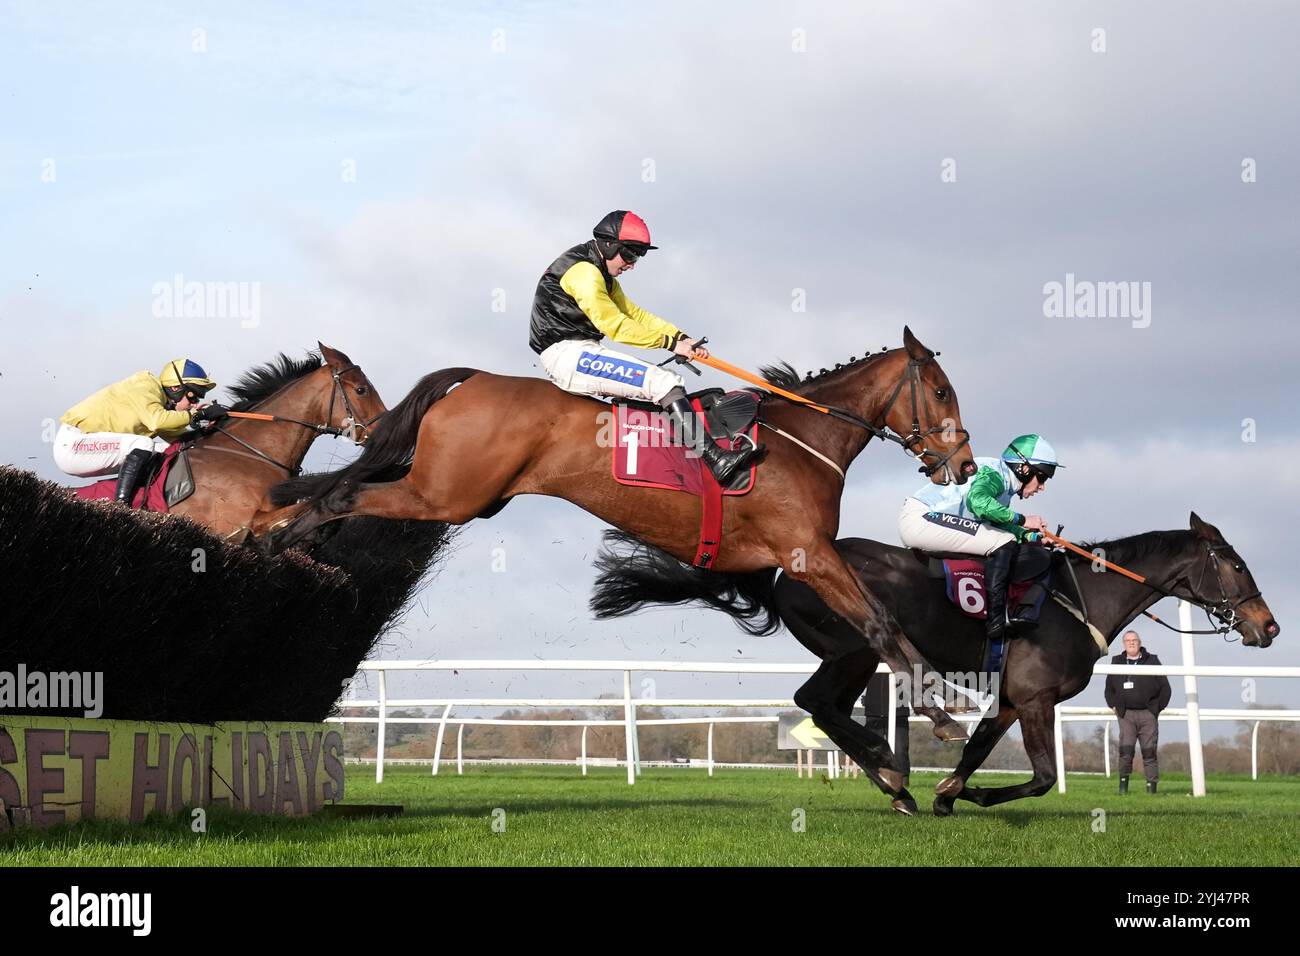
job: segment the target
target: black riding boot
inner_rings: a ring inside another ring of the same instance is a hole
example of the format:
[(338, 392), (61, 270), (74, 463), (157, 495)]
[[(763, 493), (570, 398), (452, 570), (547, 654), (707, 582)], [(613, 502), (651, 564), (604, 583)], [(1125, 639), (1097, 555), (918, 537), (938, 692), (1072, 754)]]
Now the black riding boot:
[(1125, 795), (1128, 793), (1129, 785), (1129, 776), (1120, 776), (1119, 781), (1119, 795)]
[(745, 465), (754, 454), (755, 448), (749, 447), (734, 451), (727, 451), (718, 446), (708, 434), (703, 422), (699, 420), (688, 398), (677, 398), (664, 406), (682, 436), (683, 444), (697, 452), (713, 474), (719, 484), (725, 484), (737, 470)]
[(1006, 612), (1007, 594), (1012, 566), (1019, 545), (1015, 542), (1009, 542), (996, 550), (987, 558), (985, 568), (985, 587), (987, 606), (986, 633), (991, 640), (1001, 637), (1005, 633), (1007, 622)]
[(1157, 782), (1153, 781), (1148, 781), (1146, 787), (1146, 792), (1149, 794), (1153, 794), (1157, 793)]
[(130, 507), (133, 501), (135, 493), (141, 483), (145, 470), (153, 455), (152, 450), (142, 449), (136, 449), (128, 453), (122, 464), (119, 471), (115, 493), (115, 501)]

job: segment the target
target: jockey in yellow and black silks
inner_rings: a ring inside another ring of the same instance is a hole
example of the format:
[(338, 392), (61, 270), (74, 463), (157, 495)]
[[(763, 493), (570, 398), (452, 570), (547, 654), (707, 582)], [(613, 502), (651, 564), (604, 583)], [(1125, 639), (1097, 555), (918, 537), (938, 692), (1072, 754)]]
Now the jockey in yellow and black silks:
[(538, 283), (531, 315), (529, 342), (550, 379), (562, 389), (579, 394), (620, 397), (659, 403), (668, 411), (686, 446), (697, 452), (721, 484), (746, 463), (757, 449), (726, 451), (716, 445), (694, 413), (679, 374), (602, 346), (604, 336), (618, 343), (647, 349), (666, 348), (685, 358), (708, 356), (708, 351), (676, 326), (633, 303), (623, 291), (616, 277), (631, 270), (653, 246), (645, 222), (631, 211), (615, 210), (602, 219), (593, 230), (593, 239), (567, 250), (550, 265)]
[(68, 410), (61, 418), (60, 428), (54, 440), (54, 462), (66, 473), (79, 477), (94, 477), (118, 473), (115, 500), (130, 504), (151, 454), (163, 449), (198, 421), (216, 421), (227, 416), (226, 409), (216, 404), (200, 407), (201, 400), (216, 384), (198, 364), (189, 359), (176, 359), (168, 363), (157, 377), (146, 370), (104, 387)]

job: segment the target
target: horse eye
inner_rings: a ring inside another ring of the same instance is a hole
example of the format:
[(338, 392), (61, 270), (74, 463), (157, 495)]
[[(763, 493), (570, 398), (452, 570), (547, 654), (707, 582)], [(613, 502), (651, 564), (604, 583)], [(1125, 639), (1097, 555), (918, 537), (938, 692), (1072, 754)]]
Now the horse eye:
[(356, 387), (356, 394), (360, 396), (365, 396), (368, 392), (368, 388), (363, 385)]
[(936, 397), (939, 401), (944, 402), (948, 401), (949, 397), (949, 391), (945, 388), (937, 388), (935, 392)]
[(1245, 572), (1245, 568), (1244, 565), (1238, 562), (1239, 563), (1234, 563), (1233, 568), (1235, 572), (1241, 574)]

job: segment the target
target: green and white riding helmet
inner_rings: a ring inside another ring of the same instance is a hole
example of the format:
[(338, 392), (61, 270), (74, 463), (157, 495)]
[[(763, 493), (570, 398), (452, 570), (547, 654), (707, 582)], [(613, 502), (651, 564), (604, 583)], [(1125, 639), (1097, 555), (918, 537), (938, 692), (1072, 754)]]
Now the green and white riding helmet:
[(1013, 439), (1001, 455), (1002, 460), (1012, 466), (1012, 470), (1020, 476), (1015, 466), (1023, 464), (1029, 466), (1029, 475), (1022, 478), (1022, 483), (1035, 474), (1044, 482), (1053, 477), (1057, 468), (1064, 466), (1059, 463), (1055, 450), (1049, 442), (1038, 434), (1026, 434)]

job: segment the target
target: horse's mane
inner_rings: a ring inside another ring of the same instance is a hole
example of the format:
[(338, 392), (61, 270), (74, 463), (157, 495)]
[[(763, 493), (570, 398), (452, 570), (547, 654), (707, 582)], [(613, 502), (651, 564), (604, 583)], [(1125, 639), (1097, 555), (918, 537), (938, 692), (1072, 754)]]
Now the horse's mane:
[(881, 352), (867, 354), (860, 358), (852, 355), (847, 363), (836, 363), (833, 369), (822, 368), (815, 376), (810, 370), (802, 380), (796, 369), (786, 361), (779, 361), (773, 365), (767, 365), (760, 368), (760, 375), (771, 383), (787, 390), (799, 393), (803, 387), (816, 383), (827, 381), (851, 368), (861, 365), (879, 357), (890, 350), (886, 349)]
[(1101, 550), (1106, 560), (1120, 565), (1146, 557), (1165, 555), (1178, 552), (1185, 544), (1188, 531), (1169, 530), (1167, 531), (1150, 531), (1131, 536), (1103, 541), (1083, 542), (1078, 545), (1086, 551)]
[(284, 387), (318, 369), (321, 365), (321, 357), (316, 351), (310, 351), (301, 359), (292, 358), (282, 353), (267, 363), (246, 370), (236, 383), (227, 387), (227, 391), (235, 397), (235, 402), (228, 407), (233, 411), (247, 411), (270, 397)]

